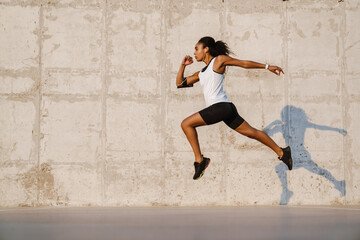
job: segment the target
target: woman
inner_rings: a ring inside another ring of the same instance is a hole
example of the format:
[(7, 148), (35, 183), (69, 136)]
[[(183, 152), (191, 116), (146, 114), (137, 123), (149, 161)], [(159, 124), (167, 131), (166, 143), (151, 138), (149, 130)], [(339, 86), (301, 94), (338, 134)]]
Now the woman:
[(280, 67), (275, 66), (271, 66), (251, 61), (235, 59), (229, 56), (230, 51), (226, 43), (219, 41), (216, 42), (212, 37), (202, 37), (195, 46), (194, 56), (198, 62), (202, 61), (207, 65), (202, 70), (197, 72), (190, 76), (184, 78), (183, 74), (186, 66), (193, 63), (193, 59), (189, 56), (185, 56), (181, 64), (176, 80), (177, 88), (192, 87), (194, 83), (200, 81), (203, 91), (206, 104), (206, 108), (193, 114), (182, 121), (181, 126), (193, 150), (195, 157), (194, 165), (195, 169), (194, 180), (201, 178), (210, 162), (209, 158), (203, 156), (200, 149), (196, 129), (197, 126), (210, 125), (224, 120), (226, 125), (245, 136), (259, 141), (272, 149), (278, 155), (278, 159), (282, 161), (287, 165), (290, 171), (292, 168), (292, 160), (290, 147), (282, 148), (277, 145), (266, 133), (251, 126), (239, 115), (235, 106), (228, 98), (223, 88), (224, 73), (227, 66), (237, 66), (245, 68), (264, 68), (278, 75), (284, 73)]

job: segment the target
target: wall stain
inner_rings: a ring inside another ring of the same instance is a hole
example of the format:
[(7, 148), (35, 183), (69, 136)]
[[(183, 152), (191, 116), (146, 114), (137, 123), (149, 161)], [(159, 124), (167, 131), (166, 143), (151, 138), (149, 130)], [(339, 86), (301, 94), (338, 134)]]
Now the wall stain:
[[(55, 187), (55, 181), (54, 177), (52, 173), (52, 167), (47, 163), (42, 163), (39, 168), (36, 166), (32, 167), (29, 171), (17, 175), (17, 181), (21, 182), (25, 190), (27, 197), (26, 203), (29, 200), (33, 201), (30, 206), (49, 205), (61, 205), (64, 203), (58, 200), (61, 199), (58, 193), (58, 191)], [(26, 206), (30, 204), (22, 203), (18, 206)], [(36, 202), (35, 202), (34, 198), (38, 193), (38, 198)]]
[(317, 29), (316, 27), (316, 31), (315, 29), (312, 33), (313, 38), (314, 37), (320, 37), (320, 34), (321, 24), (319, 21), (316, 25)]
[(246, 31), (241, 38), (241, 42), (242, 41), (248, 40), (250, 36), (250, 32), (248, 31)]
[(295, 32), (302, 38), (306, 38), (306, 36), (300, 28), (299, 29), (296, 22), (294, 22), (293, 25), (294, 29), (295, 27)]
[(336, 21), (333, 19), (329, 19), (330, 25), (331, 30), (334, 32), (338, 32), (339, 30), (338, 24), (334, 22)]

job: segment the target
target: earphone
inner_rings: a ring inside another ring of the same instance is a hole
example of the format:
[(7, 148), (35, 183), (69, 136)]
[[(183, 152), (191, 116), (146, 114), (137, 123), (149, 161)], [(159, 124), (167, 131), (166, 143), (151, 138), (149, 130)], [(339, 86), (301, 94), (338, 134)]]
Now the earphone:
[(204, 58), (205, 60), (206, 54), (208, 51), (205, 51), (205, 54), (202, 60), (203, 62)]

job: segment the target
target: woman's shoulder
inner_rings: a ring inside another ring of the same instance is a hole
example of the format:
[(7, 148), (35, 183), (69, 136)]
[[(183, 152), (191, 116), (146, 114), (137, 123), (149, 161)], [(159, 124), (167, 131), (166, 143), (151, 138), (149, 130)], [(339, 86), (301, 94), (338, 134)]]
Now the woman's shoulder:
[(232, 58), (227, 55), (218, 55), (215, 60), (214, 63), (214, 64), (216, 68), (220, 68), (224, 66), (225, 62), (230, 60)]

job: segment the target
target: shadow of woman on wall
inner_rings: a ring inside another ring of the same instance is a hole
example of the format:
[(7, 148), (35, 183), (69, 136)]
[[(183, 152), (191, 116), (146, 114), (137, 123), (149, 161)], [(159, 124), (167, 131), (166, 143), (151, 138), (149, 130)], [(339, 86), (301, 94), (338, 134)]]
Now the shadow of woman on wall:
[[(345, 197), (346, 189), (345, 180), (340, 181), (335, 179), (329, 171), (318, 166), (312, 159), (310, 154), (306, 149), (304, 145), (304, 137), (306, 129), (310, 128), (333, 131), (337, 132), (345, 136), (348, 133), (342, 129), (319, 125), (309, 122), (307, 115), (302, 109), (291, 105), (287, 105), (282, 109), (281, 116), (281, 120), (275, 120), (263, 129), (270, 136), (275, 134), (281, 132), (286, 142), (286, 145), (290, 146), (292, 150), (293, 170), (302, 167), (309, 171), (324, 177), (333, 183), (336, 189)], [(280, 205), (286, 205), (293, 194), (293, 192), (288, 189), (287, 182), (287, 167), (284, 163), (280, 163), (275, 168), (277, 174), (282, 184), (282, 191)]]

